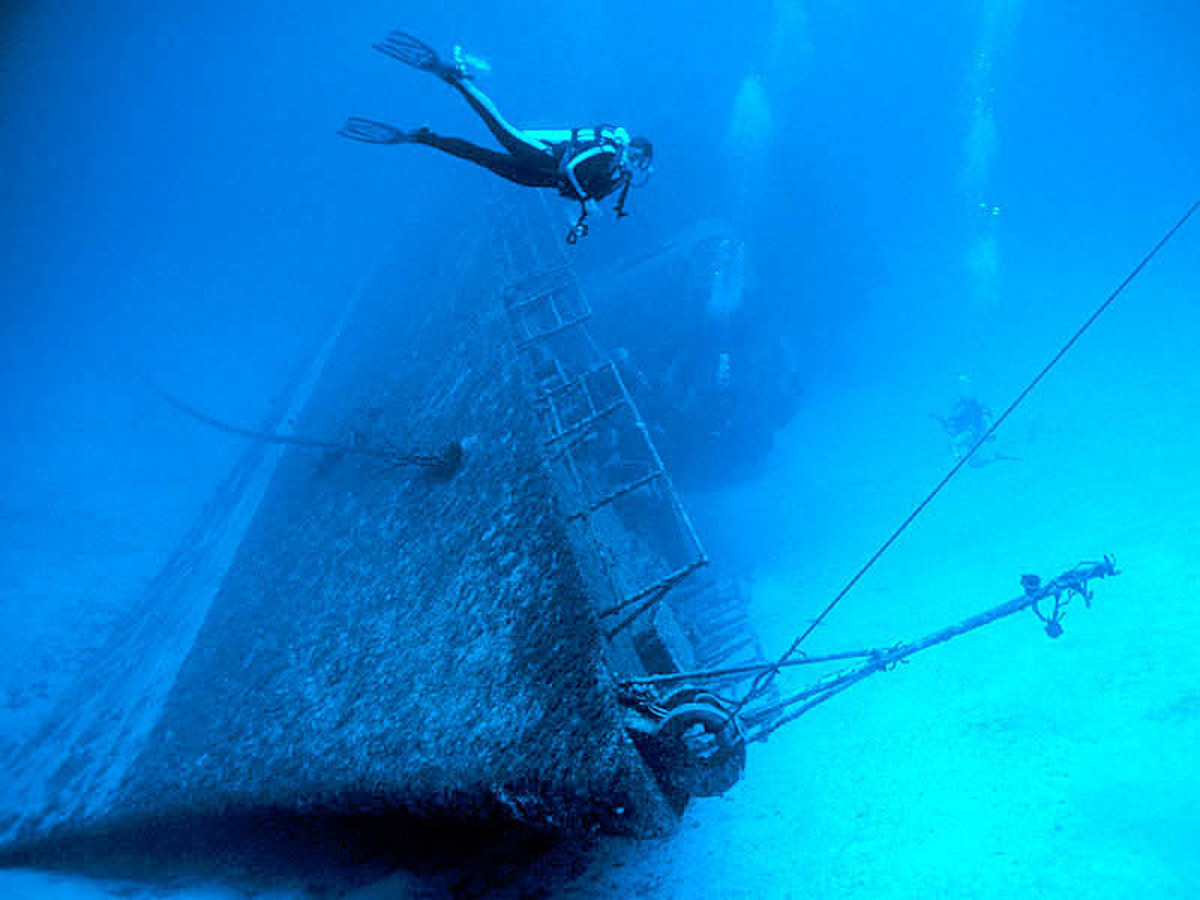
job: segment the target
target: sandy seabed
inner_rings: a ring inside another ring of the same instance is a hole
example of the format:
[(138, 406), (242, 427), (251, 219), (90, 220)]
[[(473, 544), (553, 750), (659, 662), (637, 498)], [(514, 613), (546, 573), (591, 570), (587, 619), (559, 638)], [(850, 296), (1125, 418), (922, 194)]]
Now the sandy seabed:
[[(1200, 632), (1197, 511), (1200, 507), (1195, 418), (1200, 375), (1149, 367), (1123, 379), (1123, 394), (1091, 389), (1095, 374), (1076, 370), (1052, 384), (1012, 421), (995, 446), (1018, 459), (965, 469), (810, 640), (810, 651), (891, 645), (1014, 597), (1025, 571), (1052, 577), (1077, 563), (1112, 552), (1123, 574), (1095, 583), (1092, 609), (1072, 603), (1061, 639), (1049, 640), (1028, 612), (924, 653), (892, 672), (878, 675), (752, 748), (744, 780), (724, 797), (694, 802), (675, 837), (652, 841), (605, 840), (581, 861), (582, 875), (543, 891), (525, 886), (496, 890), (496, 897), (631, 898), (694, 900), (749, 898), (1192, 898), (1200, 880), (1200, 775), (1193, 758), (1200, 741), (1200, 672), (1193, 655)], [(737, 523), (737, 540), (754, 563), (753, 612), (774, 653), (783, 648), (941, 475), (950, 460), (924, 397), (879, 384), (811, 397), (799, 421), (782, 437), (771, 470), (758, 482), (703, 503)], [(370, 885), (316, 890), (295, 883), (255, 888), (178, 881), (150, 886), (23, 871), (0, 871), (0, 897), (69, 900), (115, 897), (180, 900), (450, 897), (446, 882), (396, 873)]]

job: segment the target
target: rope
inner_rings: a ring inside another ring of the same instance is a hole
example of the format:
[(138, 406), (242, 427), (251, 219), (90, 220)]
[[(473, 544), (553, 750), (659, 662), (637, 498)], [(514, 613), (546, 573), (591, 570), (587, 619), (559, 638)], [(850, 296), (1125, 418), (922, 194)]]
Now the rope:
[(253, 440), (269, 443), (327, 450), (340, 453), (361, 455), (384, 461), (391, 468), (410, 465), (437, 470), (441, 473), (452, 474), (461, 462), (462, 446), (456, 442), (450, 444), (439, 454), (427, 454), (407, 453), (391, 447), (362, 446), (292, 435), (286, 435), (245, 428), (222, 421), (195, 408), (169, 393), (159, 390), (160, 396), (181, 413), (207, 426), (226, 433)]
[(987, 430), (901, 523), (810, 624), (791, 644), (778, 661), (757, 676), (746, 694), (731, 711), (730, 718), (739, 714), (744, 707), (768, 688), (783, 666), (797, 651), (802, 643), (823, 621), (947, 484), (991, 437), (1001, 425), (1015, 410), (1154, 257), (1200, 207), (1198, 199), (1130, 272), (1008, 406)]

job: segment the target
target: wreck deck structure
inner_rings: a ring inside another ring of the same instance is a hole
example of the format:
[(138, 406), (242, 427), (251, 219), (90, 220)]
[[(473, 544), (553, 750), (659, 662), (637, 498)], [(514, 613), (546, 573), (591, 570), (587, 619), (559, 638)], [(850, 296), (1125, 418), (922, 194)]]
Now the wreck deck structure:
[[(715, 696), (686, 685), (663, 691), (620, 689), (622, 679), (690, 669), (731, 642), (757, 647), (740, 613), (726, 611), (721, 639), (701, 649), (695, 629), (667, 598), (707, 562), (702, 547), (617, 368), (588, 333), (590, 308), (541, 204), (507, 208), (464, 260), (456, 287), (413, 297), (385, 272), (368, 286), (265, 427), (274, 433), (328, 438), (325, 450), (254, 441), (180, 548), (76, 687), (13, 765), (0, 794), (0, 830), (6, 859), (35, 858), (40, 846), (190, 819), (217, 820), (273, 811), (326, 815), (401, 814), (434, 819), (503, 820), (558, 832), (603, 831), (645, 836), (670, 832), (690, 796), (724, 791), (740, 777), (743, 751)], [(710, 742), (692, 752), (689, 732)]]

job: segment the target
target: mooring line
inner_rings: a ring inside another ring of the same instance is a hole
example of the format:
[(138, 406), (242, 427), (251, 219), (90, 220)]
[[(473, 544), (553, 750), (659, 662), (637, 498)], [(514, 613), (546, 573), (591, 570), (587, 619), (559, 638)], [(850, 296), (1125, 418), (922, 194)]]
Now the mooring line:
[(814, 631), (947, 484), (991, 437), (994, 433), (1125, 289), (1200, 207), (1198, 199), (1140, 261), (1027, 385), (968, 451), (956, 463), (834, 597), (822, 611), (792, 643), (780, 658), (757, 676), (746, 693), (730, 712), (731, 719), (768, 688), (781, 669), (798, 650), (803, 641)]

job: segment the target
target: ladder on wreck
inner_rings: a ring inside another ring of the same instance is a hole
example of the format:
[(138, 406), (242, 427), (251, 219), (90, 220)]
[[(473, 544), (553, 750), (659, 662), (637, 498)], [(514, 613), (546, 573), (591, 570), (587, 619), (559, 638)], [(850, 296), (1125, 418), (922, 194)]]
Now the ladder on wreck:
[(532, 386), (529, 401), (542, 422), (544, 452), (571, 521), (579, 523), (611, 586), (614, 600), (599, 612), (610, 640), (652, 609), (691, 574), (707, 564), (706, 554), (615, 360), (598, 346), (587, 325), (593, 312), (542, 202), (506, 205), (494, 247), (504, 282), (504, 306)]

